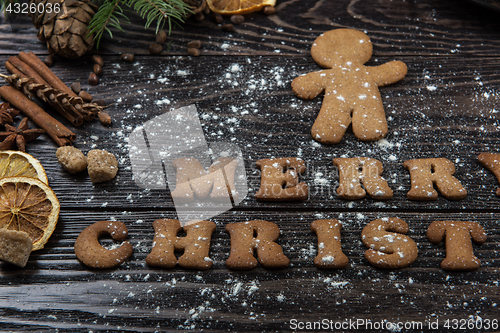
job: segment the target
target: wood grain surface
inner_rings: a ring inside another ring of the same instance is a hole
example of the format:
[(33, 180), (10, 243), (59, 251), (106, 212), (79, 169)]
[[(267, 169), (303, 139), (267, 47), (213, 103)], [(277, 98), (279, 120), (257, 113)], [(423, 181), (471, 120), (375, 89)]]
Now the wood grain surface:
[[(277, 15), (249, 14), (233, 33), (225, 32), (208, 16), (200, 22), (189, 19), (182, 29), (174, 29), (166, 43), (170, 47), (157, 56), (150, 55), (147, 46), (155, 40), (154, 29), (144, 29), (144, 21), (134, 16), (114, 38), (104, 37), (96, 54), (102, 54), (106, 62), (99, 86), (86, 84), (92, 65), (89, 54), (76, 61), (58, 58), (52, 70), (68, 85), (77, 80), (95, 97), (112, 104), (107, 111), (115, 121), (109, 129), (94, 121), (77, 128), (56, 117), (78, 135), (74, 145), (85, 152), (97, 148), (112, 151), (119, 160), (120, 171), (113, 181), (93, 185), (86, 174), (70, 175), (56, 162), (55, 146), (46, 135), (28, 145), (27, 151), (41, 161), (62, 208), (57, 228), (44, 249), (33, 253), (24, 270), (0, 262), (0, 331), (136, 331), (281, 332), (294, 331), (293, 319), (303, 322), (365, 320), (376, 322), (424, 323), (422, 328), (399, 330), (403, 332), (446, 332), (445, 320), (499, 320), (500, 210), (496, 177), (478, 163), (477, 156), (483, 152), (500, 152), (499, 91), (500, 73), (500, 25), (497, 13), (462, 0), (420, 1), (277, 0)], [(235, 208), (211, 219), (218, 225), (212, 237), (210, 252), (215, 267), (206, 271), (150, 268), (144, 261), (152, 246), (154, 219), (177, 217), (169, 190), (143, 190), (135, 183), (129, 156), (129, 137), (133, 130), (166, 111), (195, 103), (208, 142), (228, 141), (237, 145), (243, 153), (249, 191), (247, 197)], [(375, 66), (394, 60), (404, 61), (409, 67), (407, 78), (391, 86), (380, 88), (389, 125), (388, 137), (378, 142), (359, 142), (349, 128), (341, 143), (331, 146), (315, 143), (309, 132), (323, 100), (321, 96), (309, 101), (296, 98), (289, 85), (300, 74), (321, 69), (310, 57), (311, 44), (320, 33), (342, 26), (366, 32), (374, 44), (373, 58), (366, 65)], [(231, 245), (225, 224), (255, 219), (274, 221), (282, 230), (278, 242), (291, 262), (289, 269), (275, 270), (259, 268), (243, 273), (225, 268)], [(419, 257), (409, 268), (385, 271), (371, 266), (364, 257), (365, 248), (360, 238), (363, 227), (376, 218), (398, 216), (410, 225), (409, 235), (418, 243)], [(126, 223), (135, 253), (126, 263), (113, 270), (89, 270), (75, 258), (73, 245), (79, 233), (87, 226), (99, 220), (118, 220)], [(433, 245), (424, 235), (429, 224), (438, 220), (477, 221), (489, 234), (486, 243), (473, 249), (483, 266), (475, 272), (446, 272), (438, 266), (446, 254), (444, 244)], [(406, 159), (444, 156), (455, 163), (456, 175), (469, 192), (464, 200), (420, 202), (407, 200), (411, 177), (402, 164)], [(260, 185), (260, 174), (254, 163), (259, 159), (274, 157), (302, 157), (308, 168), (302, 179), (310, 185), (310, 198), (300, 203), (265, 203), (254, 200)], [(367, 198), (356, 201), (341, 200), (336, 194), (339, 173), (332, 163), (333, 157), (374, 157), (384, 164), (384, 176), (395, 193), (392, 199), (383, 202)], [(312, 264), (317, 252), (317, 239), (309, 224), (320, 218), (336, 218), (343, 222), (342, 247), (351, 264), (342, 270), (319, 270)], [(0, 17), (0, 64), (21, 51), (33, 51), (42, 57), (47, 54), (45, 45), (36, 39), (36, 30), (26, 18), (10, 21)], [(186, 42), (196, 39), (202, 40), (201, 57), (188, 57)], [(131, 51), (137, 57), (133, 63), (122, 62), (119, 55)], [(500, 332), (499, 328), (468, 328), (467, 332)], [(362, 331), (367, 327), (361, 326), (336, 331)], [(437, 330), (428, 324), (438, 321)]]

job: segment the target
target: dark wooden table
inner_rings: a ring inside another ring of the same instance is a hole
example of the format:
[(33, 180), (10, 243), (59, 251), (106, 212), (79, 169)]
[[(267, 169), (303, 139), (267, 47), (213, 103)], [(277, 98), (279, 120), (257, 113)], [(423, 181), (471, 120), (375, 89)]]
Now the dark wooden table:
[[(120, 170), (114, 181), (93, 185), (85, 174), (74, 176), (64, 171), (55, 158), (56, 145), (44, 136), (28, 146), (28, 151), (41, 161), (62, 207), (57, 228), (44, 249), (33, 253), (24, 270), (0, 262), (0, 331), (165, 331), (262, 332), (299, 330), (299, 322), (342, 323), (359, 320), (423, 325), (424, 332), (451, 331), (444, 324), (500, 318), (499, 277), (500, 208), (495, 176), (479, 164), (476, 157), (483, 152), (500, 152), (500, 25), (497, 13), (466, 1), (451, 0), (433, 1), (278, 0), (276, 15), (251, 14), (232, 32), (224, 32), (209, 16), (202, 22), (191, 21), (171, 33), (169, 50), (155, 57), (148, 54), (148, 45), (156, 40), (153, 29), (144, 30), (142, 20), (136, 17), (111, 39), (105, 36), (98, 51), (106, 62), (99, 86), (89, 86), (86, 81), (92, 66), (89, 54), (76, 61), (58, 59), (52, 69), (68, 85), (77, 80), (94, 96), (115, 104), (107, 110), (115, 121), (109, 129), (94, 121), (72, 130), (78, 135), (74, 145), (85, 152), (96, 148), (109, 150), (119, 158)], [(208, 141), (230, 141), (242, 149), (250, 192), (243, 202), (231, 210), (211, 219), (218, 225), (212, 237), (210, 256), (214, 261), (214, 267), (206, 271), (150, 268), (144, 261), (152, 246), (154, 219), (177, 217), (168, 190), (143, 190), (134, 183), (128, 152), (128, 137), (135, 128), (166, 111), (195, 103)], [(297, 75), (320, 69), (310, 56), (312, 41), (321, 33), (341, 26), (366, 31), (375, 46), (370, 66), (398, 59), (409, 65), (407, 78), (381, 90), (390, 130), (384, 142), (359, 142), (349, 130), (340, 144), (329, 146), (316, 143), (309, 133), (323, 98), (307, 101), (296, 98), (289, 85)], [(243, 272), (229, 270), (225, 265), (231, 245), (225, 224), (260, 219), (277, 223), (281, 231), (278, 242), (291, 261), (290, 268), (275, 270), (260, 268)], [(393, 216), (401, 218), (411, 226), (408, 234), (418, 243), (419, 258), (407, 269), (379, 270), (368, 263), (360, 237), (363, 227), (374, 219)], [(75, 257), (73, 245), (80, 231), (98, 220), (119, 220), (127, 224), (134, 254), (123, 266), (109, 270), (86, 269)], [(430, 223), (437, 220), (479, 221), (489, 235), (486, 243), (473, 249), (483, 265), (475, 272), (446, 272), (439, 267), (445, 255), (444, 244), (434, 245), (424, 235)], [(406, 159), (444, 156), (456, 164), (456, 176), (469, 191), (465, 200), (449, 201), (440, 196), (435, 202), (416, 202), (406, 199), (411, 179), (402, 164)], [(254, 200), (261, 180), (254, 162), (269, 157), (303, 157), (308, 169), (303, 178), (310, 186), (310, 200), (293, 203), (264, 203)], [(384, 174), (395, 194), (388, 202), (369, 199), (348, 201), (337, 198), (338, 174), (332, 163), (333, 157), (374, 157), (384, 164)], [(317, 238), (310, 228), (311, 221), (322, 218), (336, 218), (343, 222), (342, 246), (351, 263), (342, 270), (319, 270), (312, 262), (317, 252)], [(36, 30), (28, 21), (11, 27), (3, 17), (0, 21), (0, 63), (23, 50), (47, 55), (46, 47), (36, 39)], [(202, 41), (201, 57), (188, 57), (186, 43), (196, 38)], [(136, 54), (135, 63), (122, 62), (119, 55), (129, 51)], [(468, 331), (500, 331), (494, 328)], [(439, 320), (439, 328), (428, 327)], [(337, 331), (354, 331), (353, 326)]]

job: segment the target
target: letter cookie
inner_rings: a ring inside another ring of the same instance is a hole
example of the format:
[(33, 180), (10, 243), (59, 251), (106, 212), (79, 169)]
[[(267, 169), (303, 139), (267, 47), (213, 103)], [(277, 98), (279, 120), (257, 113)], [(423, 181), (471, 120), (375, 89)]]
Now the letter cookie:
[(315, 40), (311, 49), (311, 54), (315, 62), (324, 68), (329, 69), (310, 73), (295, 78), (292, 83), (292, 89), (298, 97), (305, 99), (312, 99), (324, 91), (325, 93), (321, 109), (314, 123), (311, 132), (314, 139), (325, 144), (335, 144), (340, 142), (347, 128), (352, 123), (353, 132), (358, 139), (364, 141), (372, 141), (382, 139), (387, 133), (387, 123), (382, 101), (378, 87), (392, 84), (404, 78), (407, 72), (407, 66), (402, 61), (393, 61), (377, 66), (363, 66), (372, 57), (372, 44), (368, 36), (360, 31), (349, 29), (336, 29), (324, 33)]
[[(481, 164), (487, 168), (492, 172), (493, 172), (496, 177), (498, 182), (500, 182), (500, 154), (486, 153), (482, 153), (478, 156), (478, 160), (482, 163)], [(500, 196), (500, 188), (497, 188), (496, 193), (497, 196)]]
[[(373, 199), (388, 199), (392, 197), (393, 192), (389, 187), (386, 180), (381, 177), (383, 170), (383, 166), (381, 162), (375, 159), (369, 158), (356, 158), (334, 158), (333, 163), (339, 170), (339, 181), (340, 185), (337, 190), (337, 194), (342, 198), (351, 200), (364, 198), (367, 192)], [(365, 189), (362, 188), (360, 181), (362, 182)]]
[(227, 157), (221, 157), (212, 164), (207, 172), (196, 158), (178, 158), (173, 161), (173, 166), (176, 170), (176, 189), (170, 194), (176, 203), (184, 203), (193, 201), (195, 196), (199, 199), (206, 199), (210, 193), (210, 198), (215, 201), (225, 201), (231, 196), (236, 199), (237, 195), (234, 184), (235, 174), (238, 163), (235, 159)]
[(375, 220), (366, 225), (362, 231), (362, 240), (365, 245), (371, 249), (365, 251), (365, 258), (375, 267), (391, 269), (407, 267), (413, 263), (417, 257), (418, 251), (416, 243), (409, 237), (404, 235), (408, 232), (409, 228), (406, 222), (398, 218), (390, 217)]
[(281, 246), (275, 243), (280, 233), (278, 226), (274, 223), (261, 220), (254, 220), (246, 222), (232, 223), (226, 225), (226, 230), (230, 233), (231, 245), (230, 255), (226, 262), (226, 266), (231, 269), (240, 270), (248, 270), (257, 267), (257, 260), (253, 255), (255, 250), (258, 257), (258, 261), (264, 268), (283, 268), (289, 266), (289, 260), (283, 253)]
[(332, 268), (338, 269), (346, 267), (349, 261), (346, 255), (342, 252), (341, 245), (341, 238), (340, 231), (342, 227), (342, 223), (335, 219), (322, 219), (314, 221), (311, 225), (311, 229), (317, 234), (318, 242), (318, 254), (314, 260), (314, 265), (319, 268), (333, 269)]
[(455, 168), (453, 164), (450, 160), (443, 158), (430, 158), (426, 159), (417, 159), (409, 160), (404, 162), (404, 167), (409, 170), (411, 178), (411, 188), (407, 195), (408, 199), (415, 200), (424, 201), (437, 200), (438, 194), (433, 185), (435, 184), (440, 193), (447, 199), (452, 200), (457, 200), (465, 198), (467, 194), (466, 190), (456, 178), (452, 176), (455, 172)]
[[(169, 219), (158, 219), (153, 224), (155, 231), (152, 250), (146, 259), (146, 263), (151, 266), (155, 266), (165, 268), (172, 268), (178, 264), (183, 268), (196, 269), (202, 270), (211, 268), (213, 263), (209, 256), (209, 252), (211, 236), (216, 227), (215, 222), (205, 221), (199, 221), (195, 223), (186, 225), (182, 228), (179, 220)], [(176, 251), (184, 250), (184, 253), (178, 260), (173, 252)], [(177, 237), (178, 232), (183, 229), (186, 234), (186, 237)]]
[(486, 241), (487, 236), (482, 226), (476, 222), (452, 221), (436, 221), (431, 223), (427, 230), (427, 236), (430, 241), (436, 244), (440, 242), (446, 237), (445, 243), (446, 249), (446, 257), (441, 263), (441, 267), (446, 270), (465, 271), (474, 270), (480, 268), (480, 260), (474, 254), (471, 239), (478, 244), (482, 244)]
[(259, 190), (255, 195), (258, 200), (269, 201), (302, 200), (307, 199), (308, 195), (308, 184), (298, 181), (298, 175), (304, 173), (306, 169), (304, 161), (299, 158), (276, 158), (274, 159), (261, 159), (256, 162), (257, 167), (261, 169), (261, 186)]
[(99, 268), (103, 269), (112, 268), (120, 265), (128, 258), (132, 255), (133, 249), (129, 241), (124, 241), (118, 248), (111, 250), (104, 248), (99, 242), (98, 237), (106, 234), (111, 236), (113, 240), (120, 241), (124, 240), (128, 234), (127, 228), (123, 222), (115, 221), (99, 221), (89, 226), (83, 230), (77, 238), (74, 247), (77, 258), (84, 264), (92, 268)]

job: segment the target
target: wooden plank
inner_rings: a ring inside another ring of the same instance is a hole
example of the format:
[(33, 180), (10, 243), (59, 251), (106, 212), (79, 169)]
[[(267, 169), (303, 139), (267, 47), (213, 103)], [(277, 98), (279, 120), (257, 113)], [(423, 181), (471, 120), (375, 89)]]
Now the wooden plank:
[[(385, 1), (367, 3), (352, 0), (340, 1), (285, 1), (278, 3), (276, 15), (266, 16), (261, 13), (247, 14), (245, 24), (236, 26), (233, 33), (225, 32), (209, 17), (199, 23), (190, 18), (182, 29), (174, 29), (168, 41), (170, 45), (165, 54), (187, 55), (187, 41), (199, 38), (203, 44), (202, 54), (211, 55), (261, 55), (282, 54), (291, 55), (308, 53), (313, 40), (321, 33), (334, 28), (347, 27), (366, 31), (381, 53), (387, 55), (401, 54), (417, 56), (444, 55), (454, 58), (466, 54), (479, 56), (497, 56), (500, 46), (497, 18), (493, 12), (467, 3), (458, 4), (454, 0), (440, 1), (438, 5), (432, 0), (421, 1), (418, 5), (413, 2), (399, 1), (390, 3)], [(126, 52), (147, 55), (149, 44), (155, 41), (155, 28), (144, 29), (144, 21), (136, 15), (131, 15), (131, 24), (122, 24), (125, 32), (113, 31), (114, 39), (104, 36), (99, 52), (106, 54), (117, 54)], [(8, 54), (17, 53), (27, 48), (39, 53), (47, 53), (42, 43), (36, 41), (36, 30), (28, 19), (22, 19), (12, 27), (2, 18), (0, 22), (0, 54)], [(225, 23), (229, 22), (227, 17)]]
[[(432, 332), (427, 323), (439, 320), (441, 331), (446, 319), (498, 319), (498, 275), (500, 270), (497, 183), (493, 175), (476, 161), (480, 152), (499, 152), (498, 98), (500, 37), (497, 15), (467, 2), (445, 1), (302, 1), (278, 1), (278, 14), (268, 17), (254, 12), (232, 33), (224, 32), (209, 18), (199, 23), (189, 20), (184, 30), (174, 30), (169, 40), (170, 48), (159, 56), (148, 55), (147, 46), (154, 41), (154, 29), (143, 30), (144, 22), (136, 16), (112, 39), (105, 37), (98, 53), (104, 53), (104, 73), (98, 87), (85, 84), (92, 67), (89, 55), (77, 61), (59, 59), (51, 69), (68, 85), (77, 80), (96, 98), (105, 98), (115, 123), (107, 129), (95, 121), (73, 129), (78, 137), (75, 145), (85, 151), (96, 148), (111, 150), (120, 160), (120, 172), (114, 181), (93, 185), (86, 174), (68, 175), (55, 160), (56, 146), (45, 136), (28, 145), (28, 151), (40, 160), (63, 207), (58, 226), (44, 249), (33, 253), (25, 270), (0, 262), (0, 311), (2, 331), (71, 331), (162, 331), (261, 332), (293, 330), (290, 320), (309, 321), (362, 319), (425, 323), (415, 331)], [(212, 219), (217, 225), (209, 251), (215, 267), (205, 272), (180, 269), (164, 270), (147, 267), (145, 259), (152, 247), (154, 219), (177, 217), (168, 190), (142, 190), (135, 184), (128, 155), (131, 131), (168, 110), (195, 103), (198, 110), (208, 142), (227, 141), (235, 143), (243, 152), (250, 193), (240, 205)], [(374, 44), (374, 54), (368, 65), (373, 66), (397, 59), (408, 63), (408, 77), (393, 86), (380, 88), (389, 122), (389, 133), (384, 141), (369, 143), (357, 141), (349, 129), (340, 145), (324, 146), (311, 139), (310, 130), (321, 104), (322, 96), (310, 101), (299, 100), (290, 89), (290, 83), (297, 75), (321, 69), (308, 55), (312, 42), (321, 32), (340, 27), (353, 27), (367, 32)], [(281, 270), (256, 269), (248, 272), (231, 271), (224, 266), (230, 252), (230, 239), (224, 228), (228, 223), (260, 219), (276, 222), (282, 231), (278, 242), (291, 260), (291, 267)], [(409, 234), (419, 245), (419, 257), (409, 268), (395, 270), (379, 270), (368, 264), (360, 237), (362, 228), (372, 219), (397, 215), (411, 225)], [(87, 269), (75, 258), (73, 244), (80, 231), (98, 220), (120, 220), (127, 224), (135, 255), (117, 269), (100, 271)], [(483, 266), (476, 272), (446, 272), (438, 267), (445, 256), (445, 244), (432, 245), (424, 234), (432, 220), (478, 221), (488, 233), (487, 243), (473, 247)], [(466, 199), (457, 201), (412, 202), (405, 197), (410, 187), (409, 173), (401, 166), (404, 160), (423, 157), (447, 157), (457, 168), (456, 176), (469, 191)], [(302, 179), (310, 185), (311, 198), (301, 203), (260, 203), (253, 198), (261, 182), (255, 161), (274, 156), (302, 157), (309, 168)], [(384, 165), (384, 175), (395, 192), (393, 199), (383, 202), (367, 198), (357, 201), (343, 201), (336, 196), (338, 176), (331, 159), (339, 157), (365, 156), (379, 159)], [(318, 241), (309, 224), (319, 218), (337, 218), (343, 222), (342, 247), (351, 264), (343, 270), (319, 270), (313, 266)], [(19, 23), (14, 30), (0, 17), (0, 63), (22, 50), (46, 54), (45, 46), (36, 40), (36, 31), (29, 21)], [(194, 38), (203, 41), (202, 57), (187, 57), (186, 43)], [(119, 53), (134, 52), (137, 60), (131, 64), (120, 60)]]
[[(143, 261), (151, 249), (153, 232), (151, 224), (154, 219), (172, 216), (169, 212), (99, 212), (64, 211), (54, 234), (46, 248), (33, 254), (26, 268), (22, 270), (1, 263), (0, 280), (3, 286), (0, 307), (4, 329), (36, 327), (40, 329), (69, 329), (81, 326), (92, 329), (142, 330), (167, 329), (171, 331), (189, 328), (218, 331), (229, 327), (234, 331), (289, 330), (291, 319), (314, 321), (324, 319), (339, 321), (353, 319), (420, 321), (441, 320), (472, 316), (487, 319), (497, 319), (499, 258), (497, 249), (500, 233), (497, 222), (499, 214), (435, 213), (394, 213), (351, 212), (329, 213), (313, 211), (284, 213), (256, 212), (228, 212), (214, 219), (218, 226), (212, 237), (210, 257), (214, 260), (214, 268), (203, 272), (174, 269), (169, 270), (150, 268)], [(229, 237), (223, 227), (228, 223), (251, 220), (264, 219), (277, 223), (282, 231), (278, 242), (291, 260), (291, 267), (280, 270), (257, 269), (246, 272), (228, 271), (224, 263), (229, 253)], [(365, 249), (360, 240), (361, 229), (372, 219), (396, 215), (411, 225), (409, 234), (419, 245), (419, 256), (411, 267), (397, 270), (381, 270), (370, 266), (362, 255)], [(129, 238), (134, 247), (134, 256), (115, 270), (88, 270), (77, 261), (72, 250), (72, 245), (78, 234), (85, 227), (96, 220), (116, 219), (125, 222), (129, 229)], [(482, 268), (474, 272), (445, 272), (438, 265), (445, 255), (443, 244), (433, 245), (425, 238), (425, 230), (432, 221), (444, 219), (477, 221), (484, 226), (489, 238), (483, 246), (474, 246), (475, 253), (482, 262)], [(319, 270), (312, 265), (318, 244), (315, 235), (310, 230), (310, 223), (319, 218), (337, 218), (343, 222), (342, 241), (343, 252), (350, 258), (350, 266), (340, 270)]]
[[(322, 102), (322, 96), (310, 101), (298, 99), (290, 89), (291, 80), (302, 73), (318, 70), (318, 66), (308, 56), (302, 57), (281, 57), (280, 64), (276, 65), (276, 57), (238, 57), (224, 64), (216, 57), (178, 58), (173, 62), (158, 63), (159, 57), (141, 59), (132, 64), (122, 62), (116, 57), (107, 58), (101, 85), (95, 86), (82, 85), (97, 98), (102, 98), (112, 105), (107, 111), (115, 121), (111, 128), (103, 127), (96, 121), (77, 128), (70, 127), (77, 135), (75, 145), (86, 152), (92, 148), (106, 149), (114, 153), (120, 161), (119, 177), (109, 183), (92, 185), (85, 173), (76, 176), (65, 173), (55, 158), (55, 145), (45, 137), (28, 146), (28, 151), (41, 160), (47, 171), (50, 182), (64, 208), (87, 208), (134, 209), (144, 206), (161, 209), (173, 208), (168, 190), (145, 191), (138, 188), (132, 177), (128, 137), (135, 128), (173, 108), (196, 104), (207, 142), (232, 142), (242, 149), (250, 192), (239, 208), (266, 210), (296, 208), (320, 209), (423, 210), (498, 210), (498, 198), (493, 194), (498, 186), (493, 175), (478, 163), (477, 156), (482, 152), (500, 152), (497, 95), (496, 85), (500, 79), (498, 58), (467, 58), (459, 60), (397, 57), (409, 65), (409, 75), (396, 85), (380, 88), (389, 122), (389, 132), (385, 140), (374, 142), (361, 142), (355, 139), (350, 128), (339, 145), (322, 145), (311, 139), (310, 130)], [(456, 166), (456, 176), (468, 190), (467, 199), (451, 202), (441, 197), (436, 201), (423, 203), (407, 200), (406, 195), (410, 188), (409, 172), (401, 166), (405, 159), (443, 157), (450, 159)], [(260, 186), (260, 174), (254, 163), (259, 159), (272, 157), (302, 157), (309, 168), (303, 178), (310, 186), (310, 200), (298, 203), (258, 203), (253, 196)], [(389, 201), (379, 201), (368, 198), (354, 202), (339, 199), (335, 192), (338, 186), (338, 173), (331, 162), (334, 157), (374, 157), (384, 164), (384, 176), (395, 193)], [(58, 64), (52, 69), (68, 85), (75, 80), (84, 81), (91, 64), (84, 63)], [(382, 63), (395, 59), (391, 57), (377, 57), (370, 64)], [(74, 196), (74, 185), (78, 190), (79, 196)]]

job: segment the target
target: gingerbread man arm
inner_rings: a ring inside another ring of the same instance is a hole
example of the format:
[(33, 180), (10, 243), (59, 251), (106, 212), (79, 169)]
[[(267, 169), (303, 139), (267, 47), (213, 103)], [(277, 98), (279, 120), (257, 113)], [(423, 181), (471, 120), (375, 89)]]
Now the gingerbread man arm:
[(400, 61), (393, 61), (374, 67), (369, 67), (369, 72), (373, 82), (377, 84), (377, 86), (384, 86), (392, 84), (399, 81), (405, 77), (407, 73), (407, 67), (405, 63)]
[(325, 71), (316, 71), (318, 72), (313, 72), (302, 75), (296, 78), (292, 82), (292, 88), (295, 94), (300, 98), (304, 99), (309, 100), (314, 98), (324, 91), (325, 87), (323, 77), (327, 76), (326, 75)]

